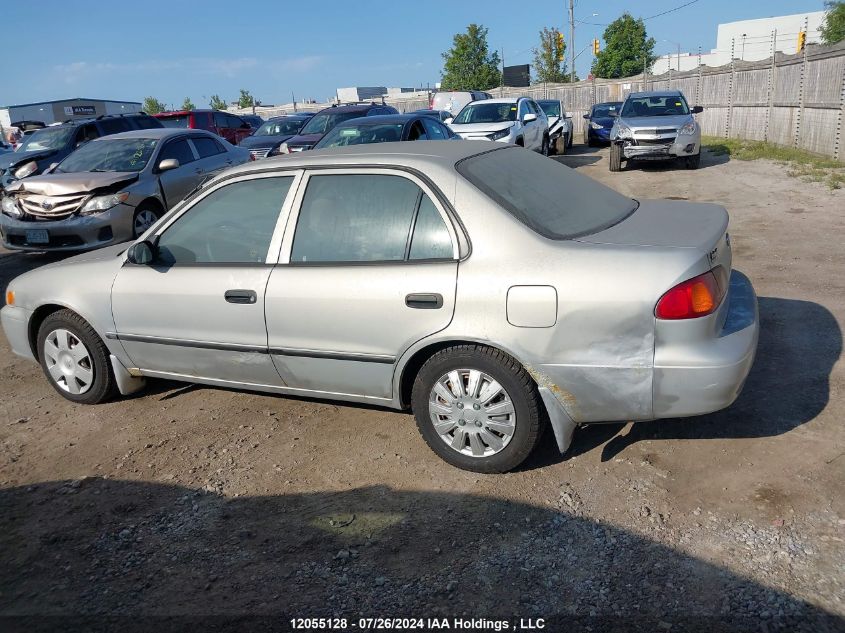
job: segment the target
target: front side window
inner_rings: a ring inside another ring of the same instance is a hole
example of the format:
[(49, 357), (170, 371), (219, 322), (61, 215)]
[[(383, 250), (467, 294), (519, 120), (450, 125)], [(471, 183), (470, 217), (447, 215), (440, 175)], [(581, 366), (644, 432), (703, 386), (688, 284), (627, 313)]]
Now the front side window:
[(158, 242), (158, 262), (163, 265), (212, 263), (217, 264), (261, 264), (265, 262), (278, 217), (293, 180), (291, 176), (247, 180), (224, 186), (200, 200), (162, 234)]
[[(437, 212), (426, 195), (415, 183), (402, 176), (366, 174), (345, 175), (318, 175), (310, 177), (301, 206), (290, 259), (291, 263), (368, 262), (400, 262), (409, 258), (414, 259), (452, 258), (452, 245), (447, 230), (445, 238), (449, 243), (447, 250), (442, 248), (443, 234), (436, 221), (430, 211)], [(418, 214), (419, 237), (411, 236), (411, 229)]]
[(444, 140), (448, 138), (448, 136), (442, 125), (437, 121), (430, 117), (426, 117), (421, 120), (427, 132), (428, 139), (433, 140)]
[(357, 124), (351, 123), (347, 125), (341, 125), (334, 128), (315, 145), (314, 149), (376, 143), (400, 141), (404, 124), (400, 123), (372, 124)]
[(167, 159), (174, 158), (179, 161), (180, 166), (187, 164), (195, 160), (192, 150), (185, 139), (179, 139), (170, 142), (165, 145), (162, 150), (159, 157), (159, 161)]

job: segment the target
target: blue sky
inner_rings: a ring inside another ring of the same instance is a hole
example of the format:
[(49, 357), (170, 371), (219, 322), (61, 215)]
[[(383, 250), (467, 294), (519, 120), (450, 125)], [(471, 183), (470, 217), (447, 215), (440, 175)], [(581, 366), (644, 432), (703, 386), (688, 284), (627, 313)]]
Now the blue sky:
[[(441, 53), (450, 47), (452, 36), (474, 21), (489, 28), (489, 46), (504, 50), (506, 63), (529, 63), (542, 26), (563, 27), (568, 40), (567, 3), (561, 0), (528, 3), (466, 0), (412, 2), (327, 0), (295, 3), (252, 0), (248, 3), (206, 1), (84, 2), (84, 6), (49, 0), (40, 1), (36, 15), (28, 15), (0, 38), (0, 58), (6, 60), (0, 103), (5, 105), (78, 96), (139, 101), (150, 94), (170, 105), (179, 105), (187, 95), (200, 107), (207, 106), (209, 95), (217, 93), (228, 101), (236, 98), (240, 88), (246, 88), (266, 104), (288, 102), (292, 91), (298, 99), (312, 97), (321, 101), (334, 94), (334, 88), (353, 85), (416, 86), (439, 81), (442, 64)], [(690, 51), (715, 47), (716, 25), (720, 22), (822, 10), (823, 0), (699, 0), (690, 6), (646, 22), (649, 34), (658, 40), (657, 54), (675, 51), (675, 46), (662, 39), (680, 42)], [(690, 0), (577, 0), (576, 19), (586, 22), (608, 23), (625, 11), (644, 18), (681, 5)], [(575, 49), (580, 50), (604, 30), (603, 26), (577, 25)], [(588, 50), (575, 63), (580, 76), (586, 76), (591, 60)]]

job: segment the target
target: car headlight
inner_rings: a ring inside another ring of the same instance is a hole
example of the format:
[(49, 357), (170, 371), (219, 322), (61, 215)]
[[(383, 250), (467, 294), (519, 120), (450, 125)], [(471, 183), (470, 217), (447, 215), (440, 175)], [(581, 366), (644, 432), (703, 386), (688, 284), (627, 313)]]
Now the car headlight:
[(105, 211), (127, 200), (130, 194), (127, 192), (120, 192), (120, 193), (98, 196), (91, 198), (83, 207), (80, 212), (81, 215), (85, 215), (97, 213)]
[(498, 140), (506, 137), (510, 135), (511, 131), (511, 126), (493, 133), (486, 135), (491, 140)]
[(8, 196), (2, 196), (2, 202), (0, 202), (0, 206), (2, 206), (2, 211), (8, 215), (15, 218), (20, 218), (23, 214), (16, 202), (15, 198)]
[(678, 135), (691, 135), (695, 134), (696, 130), (696, 125), (694, 121), (690, 121), (681, 127), (678, 131)]
[(590, 127), (595, 130), (603, 129), (603, 126), (600, 124), (593, 121), (590, 122)]
[(616, 138), (632, 138), (633, 134), (631, 128), (626, 125), (621, 123), (617, 123), (616, 130)]
[(19, 179), (23, 179), (37, 171), (38, 167), (36, 161), (30, 161), (15, 170), (14, 174), (15, 178)]

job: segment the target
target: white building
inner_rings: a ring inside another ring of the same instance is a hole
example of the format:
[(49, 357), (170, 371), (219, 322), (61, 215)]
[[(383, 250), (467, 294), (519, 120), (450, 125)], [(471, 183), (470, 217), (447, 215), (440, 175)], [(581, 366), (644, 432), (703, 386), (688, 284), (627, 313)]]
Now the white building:
[[(751, 62), (771, 57), (773, 38), (775, 34), (776, 51), (791, 54), (797, 53), (798, 35), (807, 25), (806, 43), (820, 43), (820, 28), (824, 20), (825, 11), (813, 12), (740, 21), (718, 24), (716, 48), (701, 54), (700, 63), (709, 66), (720, 66), (730, 63), (732, 46), (734, 59)], [(652, 68), (652, 73), (656, 75), (666, 73), (669, 69), (685, 71), (697, 68), (699, 63), (699, 56), (696, 52), (682, 52), (660, 56)]]

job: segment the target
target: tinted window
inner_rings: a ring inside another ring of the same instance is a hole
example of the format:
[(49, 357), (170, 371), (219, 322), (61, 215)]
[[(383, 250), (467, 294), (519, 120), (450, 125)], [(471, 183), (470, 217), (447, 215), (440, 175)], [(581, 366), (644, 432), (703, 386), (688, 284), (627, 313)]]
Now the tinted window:
[(295, 135), (301, 128), (304, 123), (303, 119), (292, 118), (265, 122), (253, 135), (257, 137), (266, 136)]
[(227, 119), (226, 114), (218, 111), (213, 112), (214, 125), (219, 128), (223, 128), (227, 127)]
[(447, 228), (440, 214), (428, 196), (423, 195), (413, 233), (410, 255), (411, 260), (453, 258), (453, 247)]
[(419, 121), (413, 123), (409, 132), (408, 141), (424, 140), (428, 140), (428, 137), (426, 133), (422, 123)]
[(158, 119), (164, 127), (173, 128), (188, 128), (189, 124), (189, 115), (176, 115), (172, 116), (162, 117)]
[(193, 112), (193, 129), (199, 129), (210, 130), (211, 126), (209, 122), (209, 112)]
[(637, 208), (638, 203), (591, 179), (554, 161), (550, 161), (533, 152), (521, 152), (511, 149), (502, 149), (469, 158), (458, 163), (457, 168), (461, 174), (532, 230), (550, 239), (565, 239), (596, 232), (618, 223)]
[(209, 137), (192, 137), (191, 139), (201, 159), (204, 158), (222, 153), (225, 151), (221, 144)]
[(239, 117), (232, 115), (226, 115), (227, 122), (227, 126), (234, 129), (238, 129), (242, 127), (246, 127), (249, 125)]
[(99, 133), (96, 128), (93, 124), (86, 124), (80, 128), (77, 134), (76, 141), (77, 145), (82, 144), (95, 139), (99, 137)]
[(324, 134), (340, 123), (347, 120), (364, 116), (364, 113), (360, 111), (354, 111), (350, 112), (335, 113), (329, 112), (317, 114), (304, 126), (300, 132), (301, 135), (320, 134)]
[(400, 123), (370, 124), (360, 124), (350, 123), (336, 126), (315, 145), (314, 149), (343, 146), (387, 142), (400, 141), (404, 125)]
[(299, 215), (290, 262), (341, 262), (400, 261), (404, 259), (412, 218), (421, 192), (418, 186), (404, 177), (386, 175), (326, 175), (312, 176), (309, 180)]
[(444, 140), (448, 138), (448, 134), (442, 125), (431, 117), (426, 117), (422, 121), (430, 140)]
[(282, 205), (292, 182), (293, 177), (273, 177), (237, 182), (221, 188), (198, 202), (161, 235), (159, 242), (159, 261), (164, 264), (195, 263), (248, 263), (261, 264), (266, 260), (269, 246)]
[(129, 126), (125, 119), (119, 118), (113, 118), (109, 119), (102, 119), (100, 122), (100, 128), (102, 132), (102, 135), (108, 135), (126, 131), (129, 131)]
[(159, 156), (159, 161), (166, 159), (173, 158), (177, 159), (180, 165), (184, 165), (194, 161), (194, 157), (189, 145), (185, 139), (179, 139), (168, 143), (163, 148)]
[(154, 129), (162, 127), (161, 123), (155, 118), (147, 116), (137, 116), (126, 119), (132, 129)]

